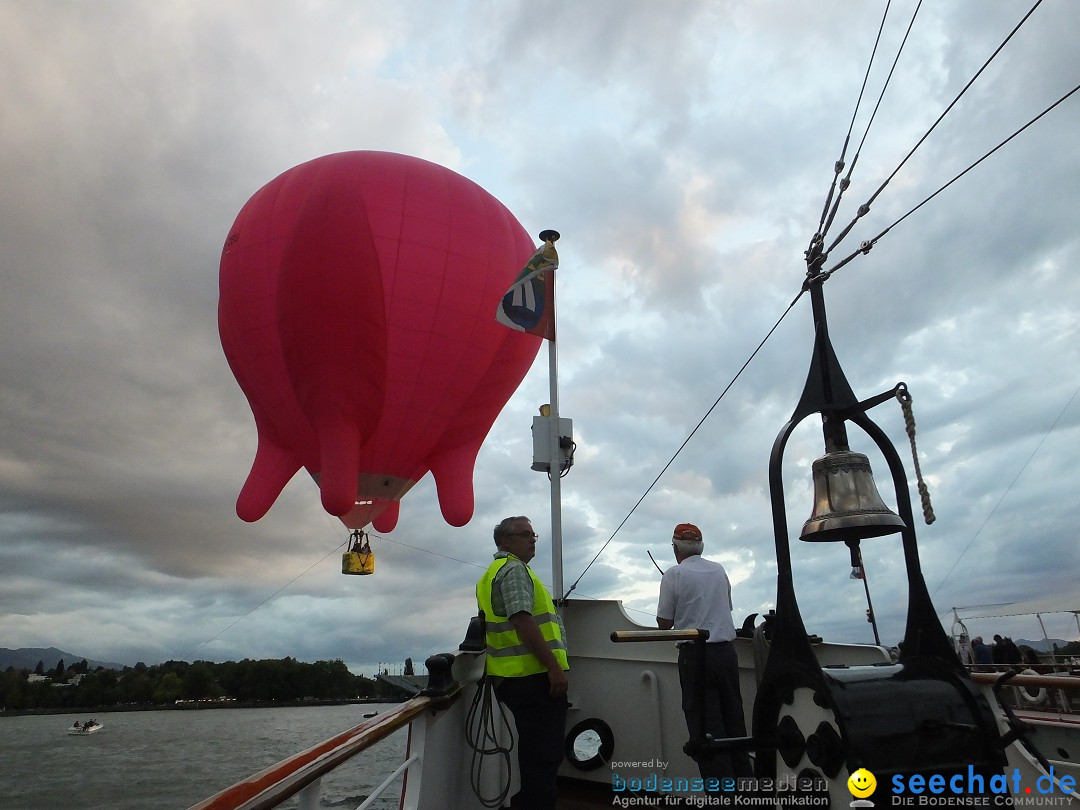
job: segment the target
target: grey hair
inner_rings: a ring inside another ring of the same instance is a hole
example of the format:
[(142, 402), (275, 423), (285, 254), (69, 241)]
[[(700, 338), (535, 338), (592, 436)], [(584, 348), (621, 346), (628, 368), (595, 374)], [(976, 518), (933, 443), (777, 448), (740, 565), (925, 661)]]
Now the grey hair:
[(675, 546), (683, 556), (700, 555), (703, 549), (703, 540), (699, 539), (695, 540), (683, 536), (672, 540)]
[(501, 546), (500, 540), (512, 534), (515, 523), (519, 521), (532, 521), (526, 516), (511, 516), (503, 519), (495, 528), (493, 532), (494, 543)]

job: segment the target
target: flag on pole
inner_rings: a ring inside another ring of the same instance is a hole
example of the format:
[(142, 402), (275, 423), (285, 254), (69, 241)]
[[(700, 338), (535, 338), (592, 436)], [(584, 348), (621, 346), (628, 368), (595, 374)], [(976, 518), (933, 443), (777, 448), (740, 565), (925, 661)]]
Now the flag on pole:
[(856, 566), (852, 568), (849, 577), (850, 579), (859, 580), (865, 579), (863, 568), (860, 566)]
[(500, 301), (496, 313), (496, 318), (498, 322), (514, 330), (536, 335), (554, 341), (555, 335), (554, 291), (555, 271), (558, 266), (558, 255), (553, 243), (560, 237), (556, 231), (547, 230), (539, 234), (545, 243), (534, 253)]

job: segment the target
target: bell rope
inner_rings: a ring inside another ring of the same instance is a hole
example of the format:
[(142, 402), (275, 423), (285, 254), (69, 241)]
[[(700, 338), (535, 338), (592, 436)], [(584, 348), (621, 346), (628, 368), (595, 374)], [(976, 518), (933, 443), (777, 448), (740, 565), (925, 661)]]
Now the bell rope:
[(902, 384), (896, 390), (896, 397), (900, 404), (903, 412), (906, 431), (908, 436), (912, 452), (914, 469), (916, 474), (918, 489), (925, 521), (928, 526), (936, 520), (930, 500), (929, 492), (922, 475), (916, 447), (916, 429), (912, 406), (912, 398), (906, 386)]

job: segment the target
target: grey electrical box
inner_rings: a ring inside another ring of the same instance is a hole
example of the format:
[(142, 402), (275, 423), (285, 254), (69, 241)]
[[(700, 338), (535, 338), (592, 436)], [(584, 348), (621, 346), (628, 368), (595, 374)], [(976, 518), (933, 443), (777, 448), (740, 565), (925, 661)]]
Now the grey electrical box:
[[(533, 457), (532, 470), (549, 473), (551, 469), (551, 449), (550, 426), (552, 416), (535, 415), (532, 423)], [(567, 418), (559, 418), (559, 452), (560, 456), (557, 462), (559, 472), (568, 469), (572, 462), (573, 436), (572, 420)]]

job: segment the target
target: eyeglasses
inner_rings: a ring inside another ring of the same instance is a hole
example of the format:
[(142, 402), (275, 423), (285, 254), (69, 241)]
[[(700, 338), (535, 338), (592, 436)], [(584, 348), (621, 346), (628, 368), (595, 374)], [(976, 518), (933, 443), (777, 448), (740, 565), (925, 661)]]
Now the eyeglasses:
[(510, 532), (508, 536), (519, 536), (533, 539), (534, 540), (538, 539), (538, 535), (533, 532), (528, 532), (521, 531), (517, 532)]

